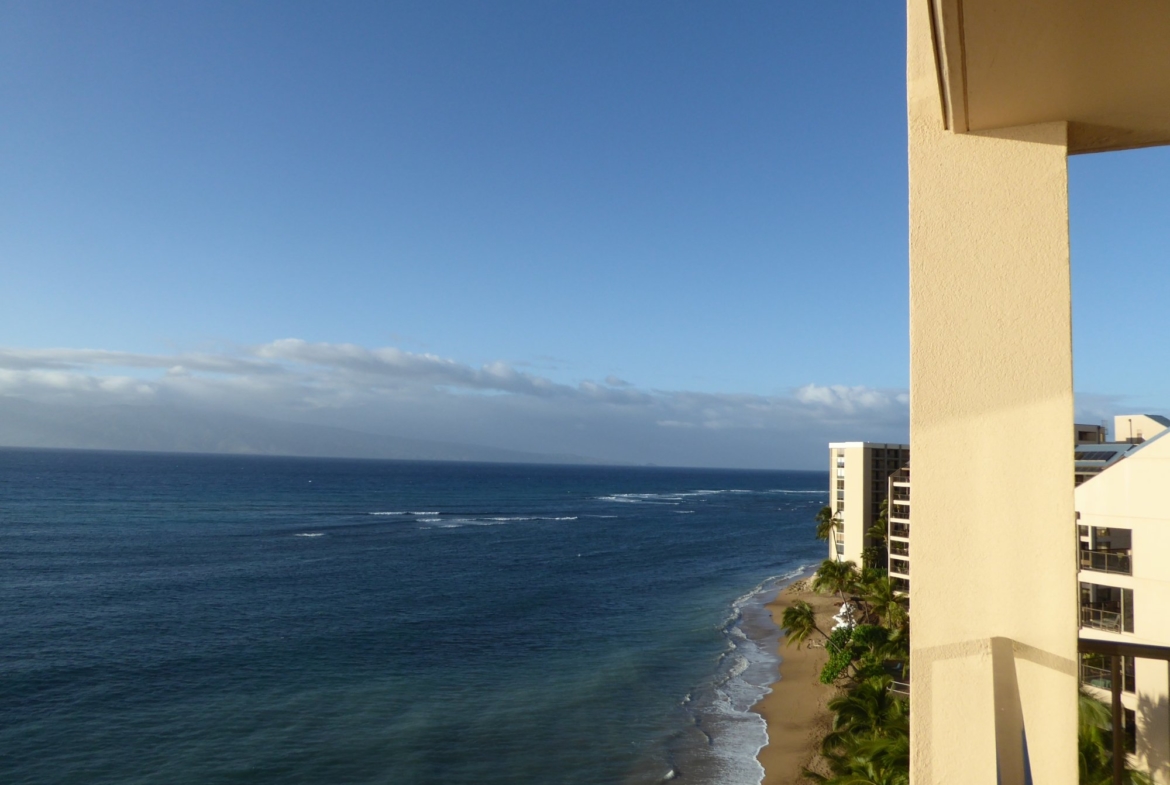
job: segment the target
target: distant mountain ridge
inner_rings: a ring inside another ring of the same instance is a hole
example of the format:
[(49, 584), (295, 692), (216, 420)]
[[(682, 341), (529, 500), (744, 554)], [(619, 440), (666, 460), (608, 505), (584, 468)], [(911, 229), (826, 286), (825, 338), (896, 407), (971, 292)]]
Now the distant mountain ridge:
[(286, 422), (248, 416), (162, 406), (118, 405), (87, 407), (39, 403), (11, 397), (0, 397), (0, 446), (19, 447), (265, 455), (447, 461), (585, 464), (609, 463), (580, 455), (545, 454), (458, 443), (414, 439), (355, 431), (337, 427)]

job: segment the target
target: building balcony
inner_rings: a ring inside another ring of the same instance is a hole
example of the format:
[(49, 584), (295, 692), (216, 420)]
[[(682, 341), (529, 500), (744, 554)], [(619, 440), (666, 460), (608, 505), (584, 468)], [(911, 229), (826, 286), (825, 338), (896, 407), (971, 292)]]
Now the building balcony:
[(1103, 608), (1086, 607), (1082, 605), (1081, 612), (1081, 627), (1088, 629), (1094, 629), (1119, 634), (1123, 632), (1123, 617), (1121, 611)]
[(892, 574), (897, 574), (905, 576), (910, 576), (910, 564), (909, 560), (894, 558), (889, 559), (889, 572)]
[(908, 539), (910, 535), (910, 523), (905, 523), (891, 522), (890, 527), (890, 536)]
[(891, 542), (889, 546), (889, 551), (891, 556), (898, 556), (909, 557), (909, 542)]
[[(1112, 672), (1105, 657), (1101, 655), (1082, 655), (1082, 661), (1080, 665), (1080, 680), (1082, 684), (1107, 691), (1112, 691)], [(1134, 693), (1136, 688), (1134, 661), (1133, 657), (1123, 657), (1121, 669), (1121, 685), (1124, 692)]]
[(1108, 573), (1132, 575), (1131, 551), (1107, 551), (1080, 549), (1080, 569)]

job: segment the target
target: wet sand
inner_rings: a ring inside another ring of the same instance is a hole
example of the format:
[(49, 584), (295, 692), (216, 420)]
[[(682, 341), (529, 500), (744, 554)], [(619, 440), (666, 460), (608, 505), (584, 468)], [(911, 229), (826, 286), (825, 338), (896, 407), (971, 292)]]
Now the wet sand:
[[(761, 785), (792, 785), (809, 782), (801, 775), (804, 767), (820, 770), (817, 762), (820, 742), (830, 728), (831, 716), (826, 704), (835, 693), (835, 688), (819, 683), (819, 675), (827, 656), (822, 644), (823, 639), (814, 633), (799, 648), (795, 645), (787, 646), (785, 637), (780, 639), (779, 646), (781, 679), (771, 686), (772, 690), (753, 707), (766, 721), (769, 743), (759, 752), (758, 759), (766, 772)], [(781, 591), (773, 602), (766, 606), (778, 627), (784, 610), (797, 600), (803, 600), (811, 604), (817, 613), (819, 627), (827, 632), (833, 625), (832, 616), (838, 609), (834, 598), (816, 594), (807, 588), (807, 581), (797, 581)]]

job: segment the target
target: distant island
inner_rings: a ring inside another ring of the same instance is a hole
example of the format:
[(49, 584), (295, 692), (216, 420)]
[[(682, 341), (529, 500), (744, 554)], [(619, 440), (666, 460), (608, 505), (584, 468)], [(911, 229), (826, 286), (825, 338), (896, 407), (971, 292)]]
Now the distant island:
[(272, 420), (264, 418), (176, 407), (118, 405), (85, 407), (34, 402), (12, 397), (0, 397), (0, 447), (15, 447), (235, 454), (378, 459), (606, 465), (612, 462), (574, 454), (550, 454), (503, 449), (479, 445), (415, 439), (356, 431), (336, 427)]

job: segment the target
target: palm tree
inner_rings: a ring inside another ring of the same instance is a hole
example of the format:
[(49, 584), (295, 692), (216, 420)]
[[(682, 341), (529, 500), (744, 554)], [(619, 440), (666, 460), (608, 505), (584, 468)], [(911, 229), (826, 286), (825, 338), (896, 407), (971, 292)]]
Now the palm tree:
[(892, 630), (900, 629), (908, 620), (905, 597), (894, 590), (890, 579), (885, 576), (876, 576), (871, 580), (866, 582), (863, 593), (867, 603), (879, 621)]
[(825, 560), (818, 569), (812, 583), (812, 588), (819, 593), (837, 593), (842, 602), (846, 601), (845, 593), (853, 591), (857, 584), (860, 576), (853, 561), (842, 561)]
[(889, 689), (892, 680), (887, 675), (866, 679), (849, 692), (830, 701), (827, 707), (836, 714), (832, 730), (822, 742), (822, 748), (827, 754), (847, 744), (853, 739), (862, 740), (879, 738), (897, 734), (904, 730), (908, 733), (908, 716), (906, 702), (894, 696)]
[(909, 774), (909, 727), (906, 703), (889, 692), (890, 678), (883, 675), (860, 682), (849, 692), (830, 701), (829, 708), (836, 713), (833, 728), (822, 743), (822, 751), (832, 770), (832, 775), (827, 777), (804, 770), (807, 778), (830, 785), (907, 785)]
[(814, 632), (827, 639), (828, 637), (819, 627), (816, 623), (815, 611), (809, 603), (803, 600), (794, 602), (790, 607), (785, 609), (781, 619), (781, 626), (786, 636), (786, 645), (801, 644)]
[(882, 500), (876, 520), (866, 533), (870, 544), (863, 549), (864, 561), (864, 566), (868, 568), (883, 566), (887, 563), (888, 555), (888, 514), (889, 500)]
[(825, 506), (818, 511), (815, 518), (816, 522), (816, 535), (818, 539), (824, 540), (828, 540), (832, 533), (838, 521), (830, 506)]
[[(1078, 702), (1078, 748), (1079, 780), (1082, 785), (1110, 785), (1112, 781), (1112, 717), (1110, 708), (1093, 698), (1082, 690)], [(1147, 774), (1125, 767), (1125, 781), (1131, 785), (1150, 785), (1151, 781)]]

